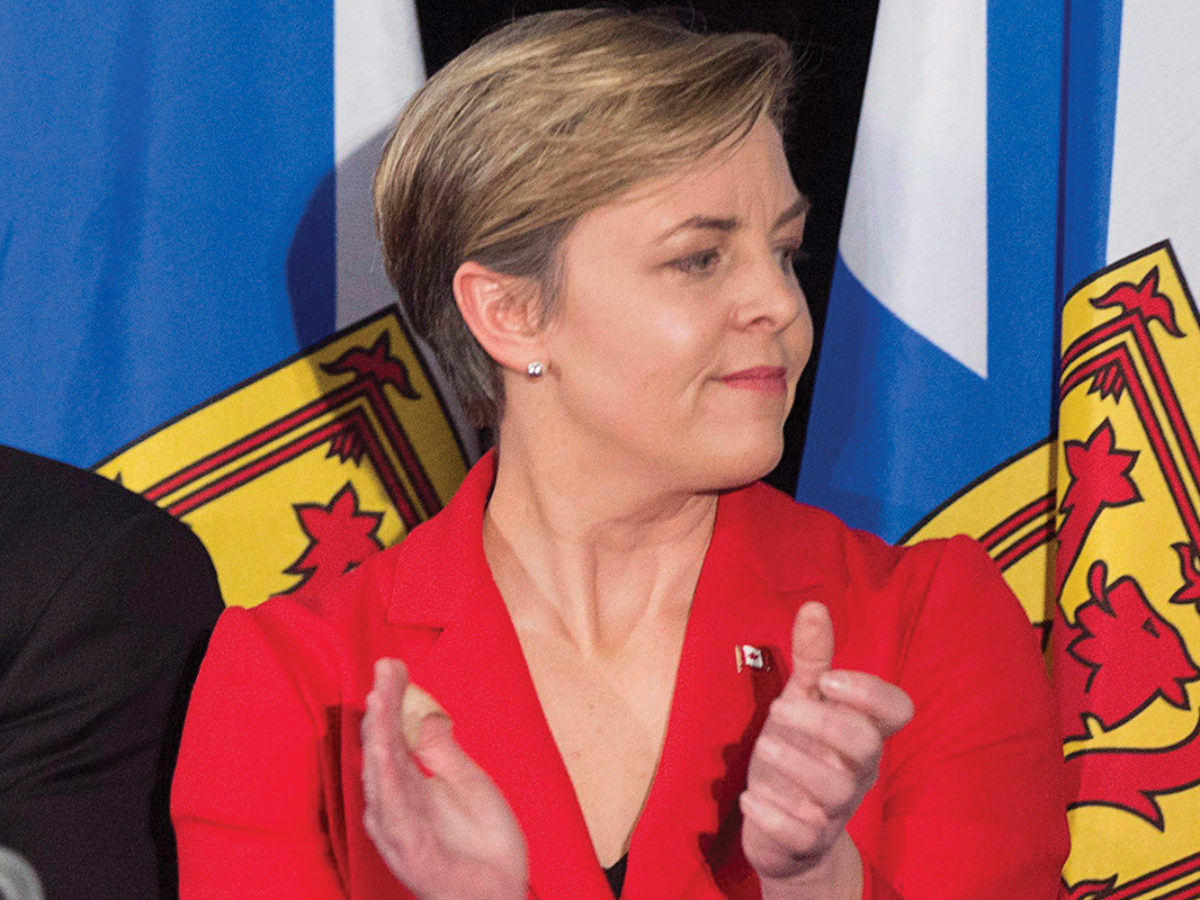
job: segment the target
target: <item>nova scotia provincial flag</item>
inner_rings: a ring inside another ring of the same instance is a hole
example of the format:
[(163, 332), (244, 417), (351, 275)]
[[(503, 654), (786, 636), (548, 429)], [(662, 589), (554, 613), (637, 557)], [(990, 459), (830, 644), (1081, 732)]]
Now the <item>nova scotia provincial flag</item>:
[(1046, 639), (1059, 698), (1073, 848), (1064, 872), (1064, 893), (1073, 899), (1200, 897), (1200, 371), (1200, 322), (1187, 276), (1200, 277), (1200, 7), (1188, 0), (969, 0), (881, 0), (798, 494), (893, 542), (967, 532), (986, 546)]
[(394, 308), (372, 223), (371, 181), (387, 130), (425, 74), (413, 0), (300, 0), (290, 3), (72, 0), (52, 3), (0, 3), (0, 104), (5, 138), (0, 155), (0, 442), (97, 470), (152, 499), (194, 528), (214, 558), (226, 602), (250, 606), (275, 593), (315, 590), (438, 510), (461, 480), (469, 456), (453, 425), (451, 402)]

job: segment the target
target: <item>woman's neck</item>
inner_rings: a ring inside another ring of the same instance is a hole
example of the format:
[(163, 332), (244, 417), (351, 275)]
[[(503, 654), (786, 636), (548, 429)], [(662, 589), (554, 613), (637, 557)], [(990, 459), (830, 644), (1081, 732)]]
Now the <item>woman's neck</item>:
[(664, 620), (677, 622), (686, 616), (715, 520), (716, 494), (670, 491), (625, 472), (611, 472), (561, 453), (531, 454), (507, 443), (499, 457), (496, 479), (484, 520), (484, 547), (492, 572), (518, 629), (559, 631), (583, 652), (602, 656), (620, 651), (639, 627), (659, 628)]

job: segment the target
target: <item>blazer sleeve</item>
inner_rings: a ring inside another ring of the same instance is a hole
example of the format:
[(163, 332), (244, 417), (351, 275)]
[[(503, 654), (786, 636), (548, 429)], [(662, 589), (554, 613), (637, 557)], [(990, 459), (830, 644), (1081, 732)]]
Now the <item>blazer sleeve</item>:
[[(15, 642), (14, 657), (5, 660), (0, 681), (0, 842), (20, 850), (34, 864), (50, 898), (151, 898), (175, 896), (174, 847), (167, 811), (168, 788), (188, 693), (206, 641), (223, 606), (212, 565), (197, 537), (186, 527), (146, 503), (146, 510), (112, 524), (97, 516), (89, 533), (96, 540), (47, 592), (45, 600)], [(7, 603), (29, 603), (9, 586), (3, 594)], [(38, 571), (53, 571), (54, 566), (42, 560)]]
[(299, 684), (280, 661), (281, 649), (252, 612), (232, 607), (222, 615), (209, 647), (189, 707), (172, 795), (172, 814), (178, 841), (181, 898), (248, 900), (299, 896), (311, 900), (342, 900), (346, 895), (332, 855), (322, 798), (321, 745), (328, 737), (319, 698), (313, 696), (309, 685)]
[(1059, 895), (1060, 875), (1068, 850), (1061, 747), (1048, 679), (1035, 634), (1021, 607), (982, 548), (966, 537), (945, 541), (903, 648), (899, 683), (916, 702), (915, 719), (888, 742), (880, 783), (885, 791), (876, 871), (868, 872), (869, 897), (911, 900), (1010, 900), (1049, 900)]

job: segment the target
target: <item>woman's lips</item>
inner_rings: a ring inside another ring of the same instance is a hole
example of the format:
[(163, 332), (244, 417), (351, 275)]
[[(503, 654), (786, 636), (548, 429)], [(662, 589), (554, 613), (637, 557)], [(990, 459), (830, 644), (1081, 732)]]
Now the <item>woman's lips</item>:
[(787, 390), (786, 367), (777, 367), (761, 366), (743, 370), (724, 376), (719, 380), (727, 386), (733, 388), (771, 394), (785, 394)]

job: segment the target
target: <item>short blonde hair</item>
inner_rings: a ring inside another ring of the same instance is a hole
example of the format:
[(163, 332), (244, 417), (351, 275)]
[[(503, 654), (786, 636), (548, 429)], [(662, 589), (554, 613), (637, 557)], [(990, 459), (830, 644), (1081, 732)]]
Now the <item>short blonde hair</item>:
[(503, 410), (503, 385), (497, 367), (477, 343), (459, 314), (452, 292), (453, 273), (470, 259), (499, 272), (541, 281), (542, 321), (551, 314), (555, 291), (557, 251), (573, 224), (584, 214), (646, 179), (667, 175), (728, 140), (743, 138), (760, 119), (768, 118), (782, 131), (793, 80), (793, 58), (786, 41), (766, 33), (701, 34), (661, 15), (611, 9), (556, 11), (520, 18), (480, 40), (428, 80), (403, 111), (387, 143), (375, 177), (375, 215), (387, 271), (418, 334), (431, 344), (468, 416), (478, 425), (496, 425)]

